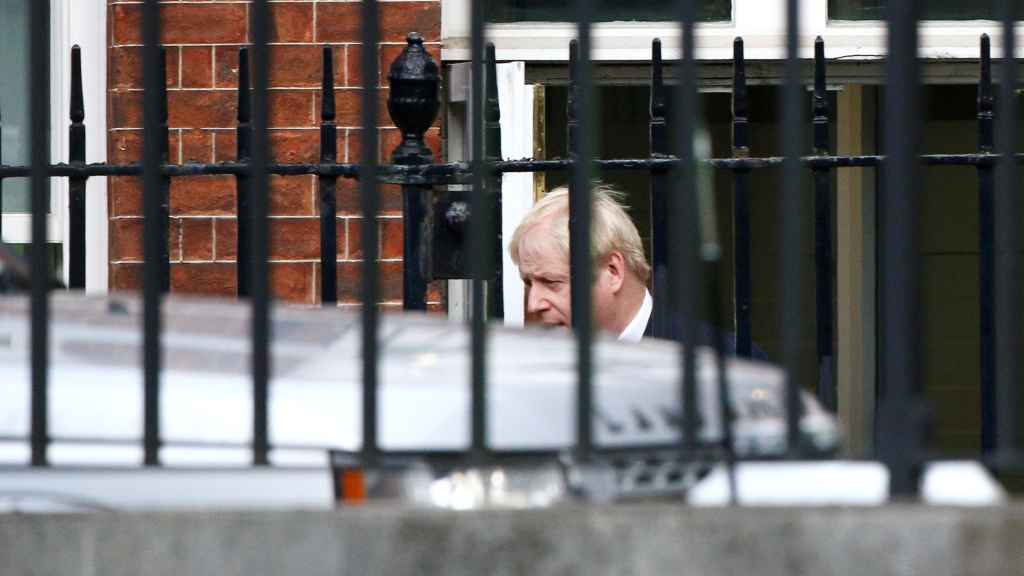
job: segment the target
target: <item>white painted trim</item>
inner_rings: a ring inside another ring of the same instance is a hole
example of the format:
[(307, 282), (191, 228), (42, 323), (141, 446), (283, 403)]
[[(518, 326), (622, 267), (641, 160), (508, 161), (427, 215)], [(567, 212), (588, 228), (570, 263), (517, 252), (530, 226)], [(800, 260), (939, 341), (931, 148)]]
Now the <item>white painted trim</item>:
[[(525, 84), (525, 62), (497, 64), (497, 79), (502, 137), (502, 156), (507, 159), (531, 157), (533, 153), (533, 87)], [(502, 179), (502, 238), (504, 323), (513, 326), (522, 326), (525, 320), (523, 284), (508, 252), (509, 242), (516, 227), (533, 203), (533, 174), (505, 174)], [(470, 125), (472, 113), (469, 92), (471, 70), (469, 63), (457, 63), (448, 67), (448, 161), (465, 161), (470, 157), (471, 137)], [(464, 320), (469, 319), (470, 294), (467, 281), (455, 280), (448, 284), (449, 317)]]
[[(25, 213), (6, 213), (2, 214), (3, 224), (4, 241), (13, 244), (27, 244), (31, 242), (31, 214)], [(47, 243), (58, 243), (62, 241), (62, 233), (63, 219), (57, 215), (52, 213), (47, 215)]]
[[(75, 16), (80, 18), (81, 25), (75, 27), (78, 35), (74, 40), (82, 47), (85, 105), (88, 113), (87, 126), (91, 137), (87, 142), (86, 157), (88, 162), (107, 162), (107, 107), (106, 102), (107, 74), (107, 5), (101, 0), (84, 3), (78, 0), (76, 4)], [(87, 292), (106, 292), (108, 288), (108, 178), (91, 178), (87, 186), (86, 219), (87, 252), (86, 261), (87, 283), (86, 288)]]
[[(777, 60), (785, 57), (785, 0), (733, 0), (733, 18), (731, 22), (701, 23), (696, 26), (695, 55), (699, 60), (732, 60), (732, 41), (739, 35), (745, 39), (745, 57), (750, 60)], [(821, 1), (801, 3), (799, 54), (803, 58), (813, 58), (813, 45), (816, 35), (825, 38), (827, 58), (875, 59), (886, 55), (886, 27), (882, 21), (829, 21), (827, 15), (827, 2)], [(614, 22), (596, 24), (593, 29), (592, 59), (596, 61), (646, 61), (650, 59), (650, 46), (653, 39), (662, 38), (665, 59), (676, 59), (680, 57), (678, 24), (670, 22)], [(576, 34), (573, 23), (531, 22), (488, 26), (487, 38), (495, 44), (498, 59), (537, 62), (559, 62), (568, 60), (568, 42)], [(977, 59), (979, 52), (979, 36), (986, 32), (992, 39), (993, 57), (1001, 57), (1001, 34), (998, 22), (979, 20), (975, 21), (928, 21), (920, 25), (919, 53), (921, 57), (940, 59)], [(442, 60), (461, 61), (470, 59), (469, 0), (442, 0)], [(1024, 56), (1024, 42), (1018, 42), (1018, 57)], [(1017, 25), (1018, 34), (1024, 33), (1024, 26)]]
[[(497, 83), (500, 111), (501, 138), (502, 156), (506, 159), (528, 158), (533, 156), (534, 100), (533, 87), (525, 84), (525, 72), (526, 66), (524, 62), (497, 64)], [(502, 176), (502, 239), (504, 324), (511, 326), (523, 326), (525, 322), (524, 297), (524, 287), (518, 271), (509, 254), (510, 242), (518, 224), (534, 204), (533, 173), (508, 173)]]
[[(52, 156), (55, 161), (68, 162), (68, 132), (70, 104), (70, 56), (72, 47), (77, 44), (82, 52), (83, 89), (87, 135), (86, 159), (89, 163), (106, 161), (106, 150), (107, 16), (106, 3), (102, 0), (57, 0), (52, 3), (52, 21), (51, 32), (53, 51), (51, 70), (52, 102)], [(87, 181), (86, 202), (86, 292), (106, 292), (108, 287), (108, 267), (107, 178), (92, 177)], [(59, 199), (59, 205), (54, 207), (54, 214), (59, 216), (60, 238), (68, 238), (68, 221), (65, 217), (68, 195), (68, 181), (64, 178), (53, 179), (54, 198)], [(68, 275), (70, 260), (68, 243), (64, 243), (64, 278)]]
[[(70, 36), (73, 26), (70, 21), (71, 0), (57, 0), (51, 2), (50, 47), (50, 132), (50, 154), (51, 162), (66, 162), (68, 158), (68, 138), (67, 127), (69, 122), (70, 100), (69, 96), (70, 84)], [(69, 273), (69, 245), (62, 241), (68, 237), (68, 221), (66, 214), (69, 186), (66, 178), (50, 178), (51, 196), (51, 217), (48, 223), (48, 238), (55, 235), (56, 239), (51, 241), (62, 242), (63, 263), (62, 276), (67, 280)]]
[[(446, 68), (448, 84), (446, 95), (448, 99), (446, 109), (447, 122), (446, 157), (449, 162), (466, 161), (469, 154), (469, 144), (470, 132), (468, 126), (469, 115), (468, 106), (469, 63), (457, 63)], [(448, 281), (448, 315), (451, 320), (467, 322), (471, 319), (471, 281), (458, 279)]]
[[(845, 454), (851, 457), (865, 457), (872, 454), (875, 416), (875, 384), (877, 307), (875, 289), (877, 264), (875, 250), (876, 239), (875, 170), (862, 168), (837, 171), (836, 242), (837, 351), (836, 356), (836, 374), (838, 393), (838, 415), (843, 437)], [(877, 112), (874, 97), (875, 87), (853, 86), (837, 94), (837, 153), (844, 155), (874, 154), (877, 137), (875, 130)]]

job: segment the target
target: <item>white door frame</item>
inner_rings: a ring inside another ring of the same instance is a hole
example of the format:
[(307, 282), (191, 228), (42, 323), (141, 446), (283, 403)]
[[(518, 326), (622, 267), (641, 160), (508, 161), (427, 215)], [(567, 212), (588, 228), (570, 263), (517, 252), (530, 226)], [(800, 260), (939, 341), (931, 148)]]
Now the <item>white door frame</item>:
[[(82, 53), (83, 90), (85, 113), (87, 162), (107, 162), (107, 113), (106, 98), (107, 76), (107, 3), (103, 0), (52, 0), (51, 33), (53, 52), (51, 69), (52, 103), (52, 157), (62, 162), (68, 162), (68, 132), (70, 104), (70, 75), (72, 46), (79, 45)], [(106, 177), (92, 177), (87, 180), (86, 201), (86, 292), (106, 292), (108, 288), (108, 246), (107, 181)], [(59, 199), (62, 207), (54, 213), (61, 215), (62, 238), (68, 238), (67, 204), (68, 200), (68, 180), (64, 178), (53, 179), (54, 197)], [(63, 242), (64, 278), (68, 277), (70, 260), (69, 245)]]
[[(506, 159), (516, 159), (532, 156), (534, 122), (533, 87), (525, 84), (525, 62), (511, 62), (497, 64), (497, 84), (499, 100), (502, 156)], [(524, 301), (524, 288), (516, 267), (509, 256), (508, 248), (513, 232), (528, 210), (532, 207), (534, 198), (533, 174), (528, 173), (506, 174), (502, 177), (502, 237), (503, 281), (501, 287), (504, 305), (503, 323), (512, 326), (522, 326), (525, 320)], [(469, 94), (471, 66), (467, 62), (449, 66), (448, 147), (447, 153), (449, 161), (465, 160), (471, 156), (471, 122), (473, 111)], [(469, 317), (469, 303), (470, 293), (465, 281), (451, 281), (448, 290), (449, 314), (452, 318), (465, 319)]]

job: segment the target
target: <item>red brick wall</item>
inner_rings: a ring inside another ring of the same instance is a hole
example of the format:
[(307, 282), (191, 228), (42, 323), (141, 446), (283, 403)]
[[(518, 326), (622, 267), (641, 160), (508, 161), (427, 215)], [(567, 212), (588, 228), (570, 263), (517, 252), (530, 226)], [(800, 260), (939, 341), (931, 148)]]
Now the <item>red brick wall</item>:
[[(359, 2), (286, 0), (271, 2), (270, 138), (272, 159), (281, 162), (314, 162), (318, 160), (321, 50), (323, 45), (334, 46), (339, 162), (360, 161), (359, 103), (361, 95)], [(205, 2), (162, 1), (162, 40), (168, 51), (167, 72), (171, 163), (234, 160), (238, 48), (249, 41), (249, 5), (247, 1), (212, 0)], [(228, 176), (174, 178), (170, 193), (171, 291), (177, 292), (230, 295), (235, 294), (236, 202), (234, 178)], [(271, 177), (271, 286), (275, 295), (290, 302), (311, 304), (319, 301), (319, 227), (315, 176)], [(141, 3), (109, 0), (109, 159), (119, 163), (140, 161), (142, 149)], [(381, 157), (387, 159), (399, 140), (386, 109), (386, 72), (410, 31), (420, 31), (437, 59), (440, 45), (440, 0), (380, 2), (382, 44), (375, 49), (381, 54)], [(138, 288), (141, 284), (142, 222), (141, 184), (138, 178), (112, 178), (109, 193), (110, 233), (110, 285), (113, 290)], [(360, 262), (360, 219), (356, 181), (341, 179), (338, 184), (338, 230), (337, 245), (339, 300), (343, 305), (357, 303)], [(381, 186), (380, 248), (383, 301), (392, 305), (401, 302), (402, 236), (400, 194), (396, 186)], [(436, 126), (427, 133), (428, 144), (438, 153), (441, 132)], [(429, 294), (433, 309), (439, 307), (441, 293), (435, 286)]]

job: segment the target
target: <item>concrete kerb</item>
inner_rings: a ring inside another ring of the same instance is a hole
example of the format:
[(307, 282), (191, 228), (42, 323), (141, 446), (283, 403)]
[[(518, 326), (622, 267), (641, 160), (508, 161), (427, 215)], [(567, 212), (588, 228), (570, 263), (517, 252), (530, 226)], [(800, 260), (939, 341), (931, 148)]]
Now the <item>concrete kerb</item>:
[(937, 508), (908, 505), (866, 508), (693, 509), (669, 503), (603, 507), (565, 507), (528, 511), (491, 510), (459, 513), (378, 505), (330, 511), (267, 511), (144, 513), (101, 513), (77, 515), (0, 515), (0, 563), (3, 575), (48, 574), (94, 576), (207, 574), (249, 576), (280, 574), (442, 574), (454, 576), (474, 574), (664, 574), (668, 573), (788, 575), (795, 574), (852, 574), (1006, 575), (1024, 573), (1024, 506), (1016, 504), (995, 508)]

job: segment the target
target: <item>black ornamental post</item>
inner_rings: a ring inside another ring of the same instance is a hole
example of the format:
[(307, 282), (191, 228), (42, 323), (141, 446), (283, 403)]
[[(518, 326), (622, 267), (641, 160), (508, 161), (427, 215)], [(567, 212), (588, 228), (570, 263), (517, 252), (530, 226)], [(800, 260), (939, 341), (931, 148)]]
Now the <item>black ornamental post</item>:
[[(440, 80), (439, 67), (424, 48), (422, 37), (416, 32), (408, 34), (406, 47), (391, 65), (388, 79), (390, 90), (388, 101), (389, 114), (401, 133), (402, 141), (392, 154), (392, 161), (398, 165), (420, 165), (433, 163), (433, 154), (424, 141), (424, 134), (433, 124), (441, 107), (438, 93)], [(403, 309), (426, 310), (426, 271), (424, 237), (430, 186), (403, 184)]]
[[(651, 243), (653, 290), (655, 296), (652, 333), (655, 337), (664, 338), (667, 334), (670, 301), (668, 285), (668, 252), (669, 246), (667, 234), (669, 224), (668, 215), (668, 198), (670, 182), (669, 172), (665, 170), (651, 170), (650, 186)], [(651, 157), (667, 157), (671, 153), (669, 128), (667, 120), (668, 92), (664, 81), (661, 39), (656, 39), (652, 42), (649, 135)]]
[[(825, 408), (835, 410), (838, 402), (835, 378), (835, 355), (833, 343), (834, 332), (833, 267), (832, 216), (835, 209), (831, 189), (831, 170), (827, 167), (813, 169), (815, 196), (816, 324), (818, 375), (817, 395)], [(829, 133), (830, 127), (830, 113), (826, 83), (826, 64), (823, 38), (818, 36), (815, 44), (813, 106), (813, 147), (815, 155), (827, 157), (830, 153)]]
[[(85, 261), (86, 257), (86, 232), (85, 228), (86, 196), (86, 177), (69, 177), (68, 217), (69, 223), (69, 250), (70, 254), (68, 287), (72, 289), (85, 289), (86, 283)], [(79, 45), (72, 47), (71, 74), (71, 102), (69, 136), (69, 163), (78, 166), (84, 166), (86, 159), (86, 131), (84, 123), (84, 101), (82, 81), (81, 52)]]
[[(321, 294), (321, 302), (323, 306), (336, 306), (337, 298), (337, 220), (336, 187), (337, 177), (320, 174), (318, 180), (320, 226)], [(333, 76), (333, 52), (331, 47), (327, 46), (323, 48), (322, 65), (322, 100), (320, 135), (320, 162), (324, 164), (337, 162), (337, 140), (336, 113)]]

